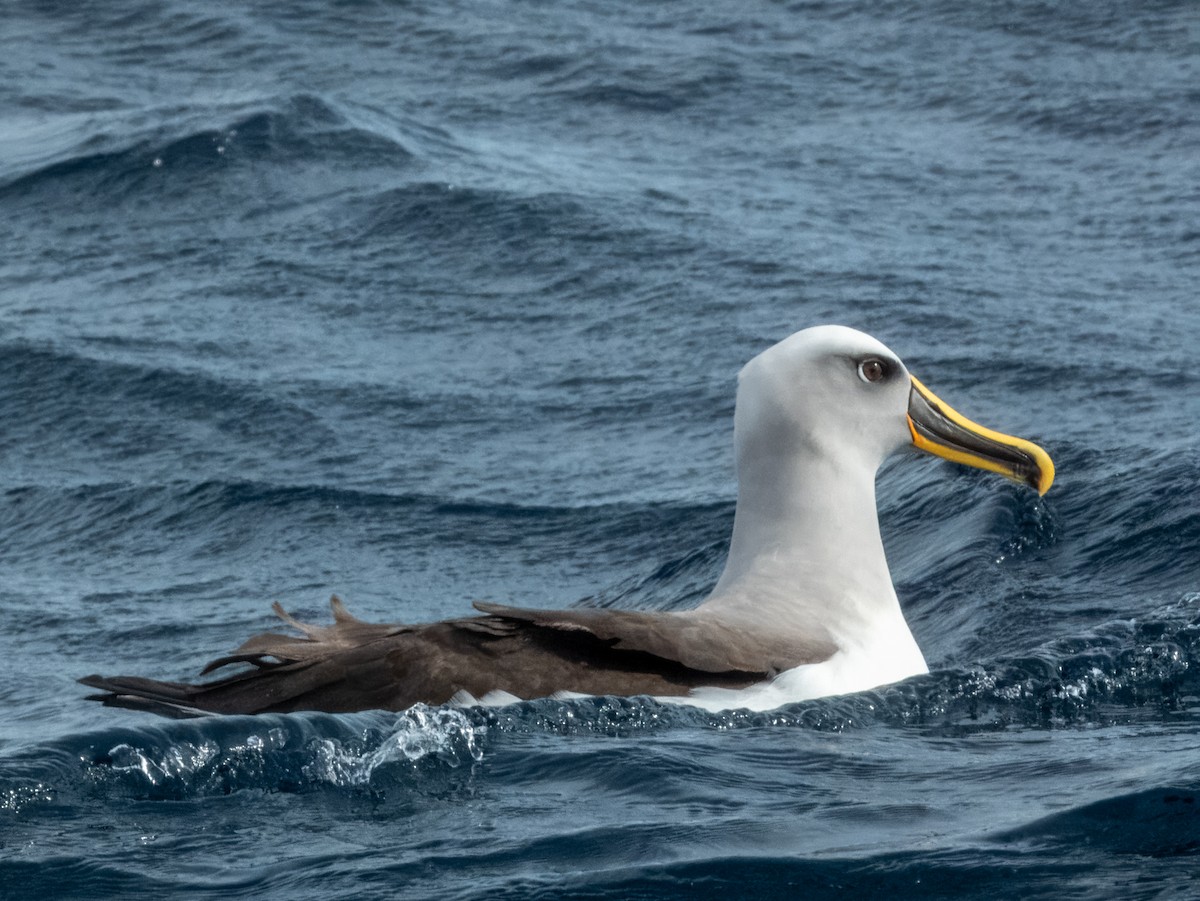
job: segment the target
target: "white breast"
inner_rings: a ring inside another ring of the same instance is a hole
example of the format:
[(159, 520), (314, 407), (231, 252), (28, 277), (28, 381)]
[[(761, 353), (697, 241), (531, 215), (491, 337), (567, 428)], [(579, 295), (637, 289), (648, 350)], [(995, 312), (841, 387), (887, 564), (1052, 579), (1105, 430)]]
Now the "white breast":
[(772, 679), (744, 689), (698, 688), (685, 698), (669, 698), (661, 699), (691, 704), (712, 711), (743, 708), (757, 711), (773, 709), (786, 704), (817, 698), (865, 691), (928, 672), (927, 664), (902, 616), (897, 621), (879, 622), (869, 633), (851, 637), (837, 636), (841, 649), (825, 662), (800, 666), (786, 671)]

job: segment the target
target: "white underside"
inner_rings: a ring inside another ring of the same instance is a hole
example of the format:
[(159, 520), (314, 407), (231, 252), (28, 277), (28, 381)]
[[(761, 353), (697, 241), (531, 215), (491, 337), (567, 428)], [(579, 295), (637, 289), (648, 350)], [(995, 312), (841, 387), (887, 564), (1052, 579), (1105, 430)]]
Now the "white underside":
[(664, 698), (659, 700), (690, 704), (714, 712), (731, 709), (770, 710), (796, 702), (869, 690), (928, 672), (923, 659), (903, 665), (879, 665), (878, 659), (865, 658), (861, 655), (840, 651), (827, 661), (793, 668), (770, 680), (742, 689), (703, 687), (696, 689), (688, 696)]

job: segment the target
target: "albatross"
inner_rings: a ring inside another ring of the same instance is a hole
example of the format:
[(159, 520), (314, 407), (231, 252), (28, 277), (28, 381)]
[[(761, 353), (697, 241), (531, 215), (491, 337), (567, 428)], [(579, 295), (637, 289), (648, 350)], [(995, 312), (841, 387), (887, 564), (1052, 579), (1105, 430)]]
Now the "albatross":
[(982, 427), (956, 412), (923, 385), (885, 345), (863, 333), (843, 326), (818, 326), (797, 332), (754, 357), (739, 373), (734, 423), (738, 492), (733, 530), (725, 568), (709, 597), (695, 609), (667, 612), (578, 608), (547, 610), (475, 602), (476, 615), (425, 624), (378, 624), (356, 619), (334, 596), (332, 625), (302, 624), (275, 602), (275, 613), (301, 634), (255, 634), (233, 653), (210, 662), (201, 675), (235, 664), (249, 664), (225, 677), (192, 684), (126, 676), (88, 676), (79, 681), (102, 692), (88, 697), (112, 705), (176, 716), (301, 711), (346, 712), (489, 698), (528, 699), (562, 693), (673, 698), (710, 707), (763, 706), (871, 689), (929, 671), (893, 588), (878, 523), (874, 481), (881, 463), (894, 452), (914, 449), (1002, 475), (1044, 494), (1055, 477), (1052, 460), (1037, 444)]

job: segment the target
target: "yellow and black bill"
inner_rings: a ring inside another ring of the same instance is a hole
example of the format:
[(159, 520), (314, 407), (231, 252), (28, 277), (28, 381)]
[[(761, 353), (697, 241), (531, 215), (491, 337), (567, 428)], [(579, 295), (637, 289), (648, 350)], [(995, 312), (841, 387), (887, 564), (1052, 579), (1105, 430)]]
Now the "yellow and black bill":
[(913, 445), (919, 449), (958, 463), (998, 473), (1033, 488), (1042, 496), (1051, 487), (1055, 472), (1052, 460), (1042, 448), (1032, 442), (997, 432), (974, 423), (943, 402), (913, 376), (907, 416)]

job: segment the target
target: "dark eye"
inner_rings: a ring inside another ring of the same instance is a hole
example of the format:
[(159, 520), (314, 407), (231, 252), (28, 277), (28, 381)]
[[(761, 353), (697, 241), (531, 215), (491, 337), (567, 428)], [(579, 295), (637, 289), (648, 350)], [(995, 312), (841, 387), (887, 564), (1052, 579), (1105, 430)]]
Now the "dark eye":
[(863, 380), (870, 383), (874, 383), (879, 382), (886, 378), (888, 371), (888, 366), (883, 360), (872, 358), (863, 361), (859, 364), (858, 373)]

